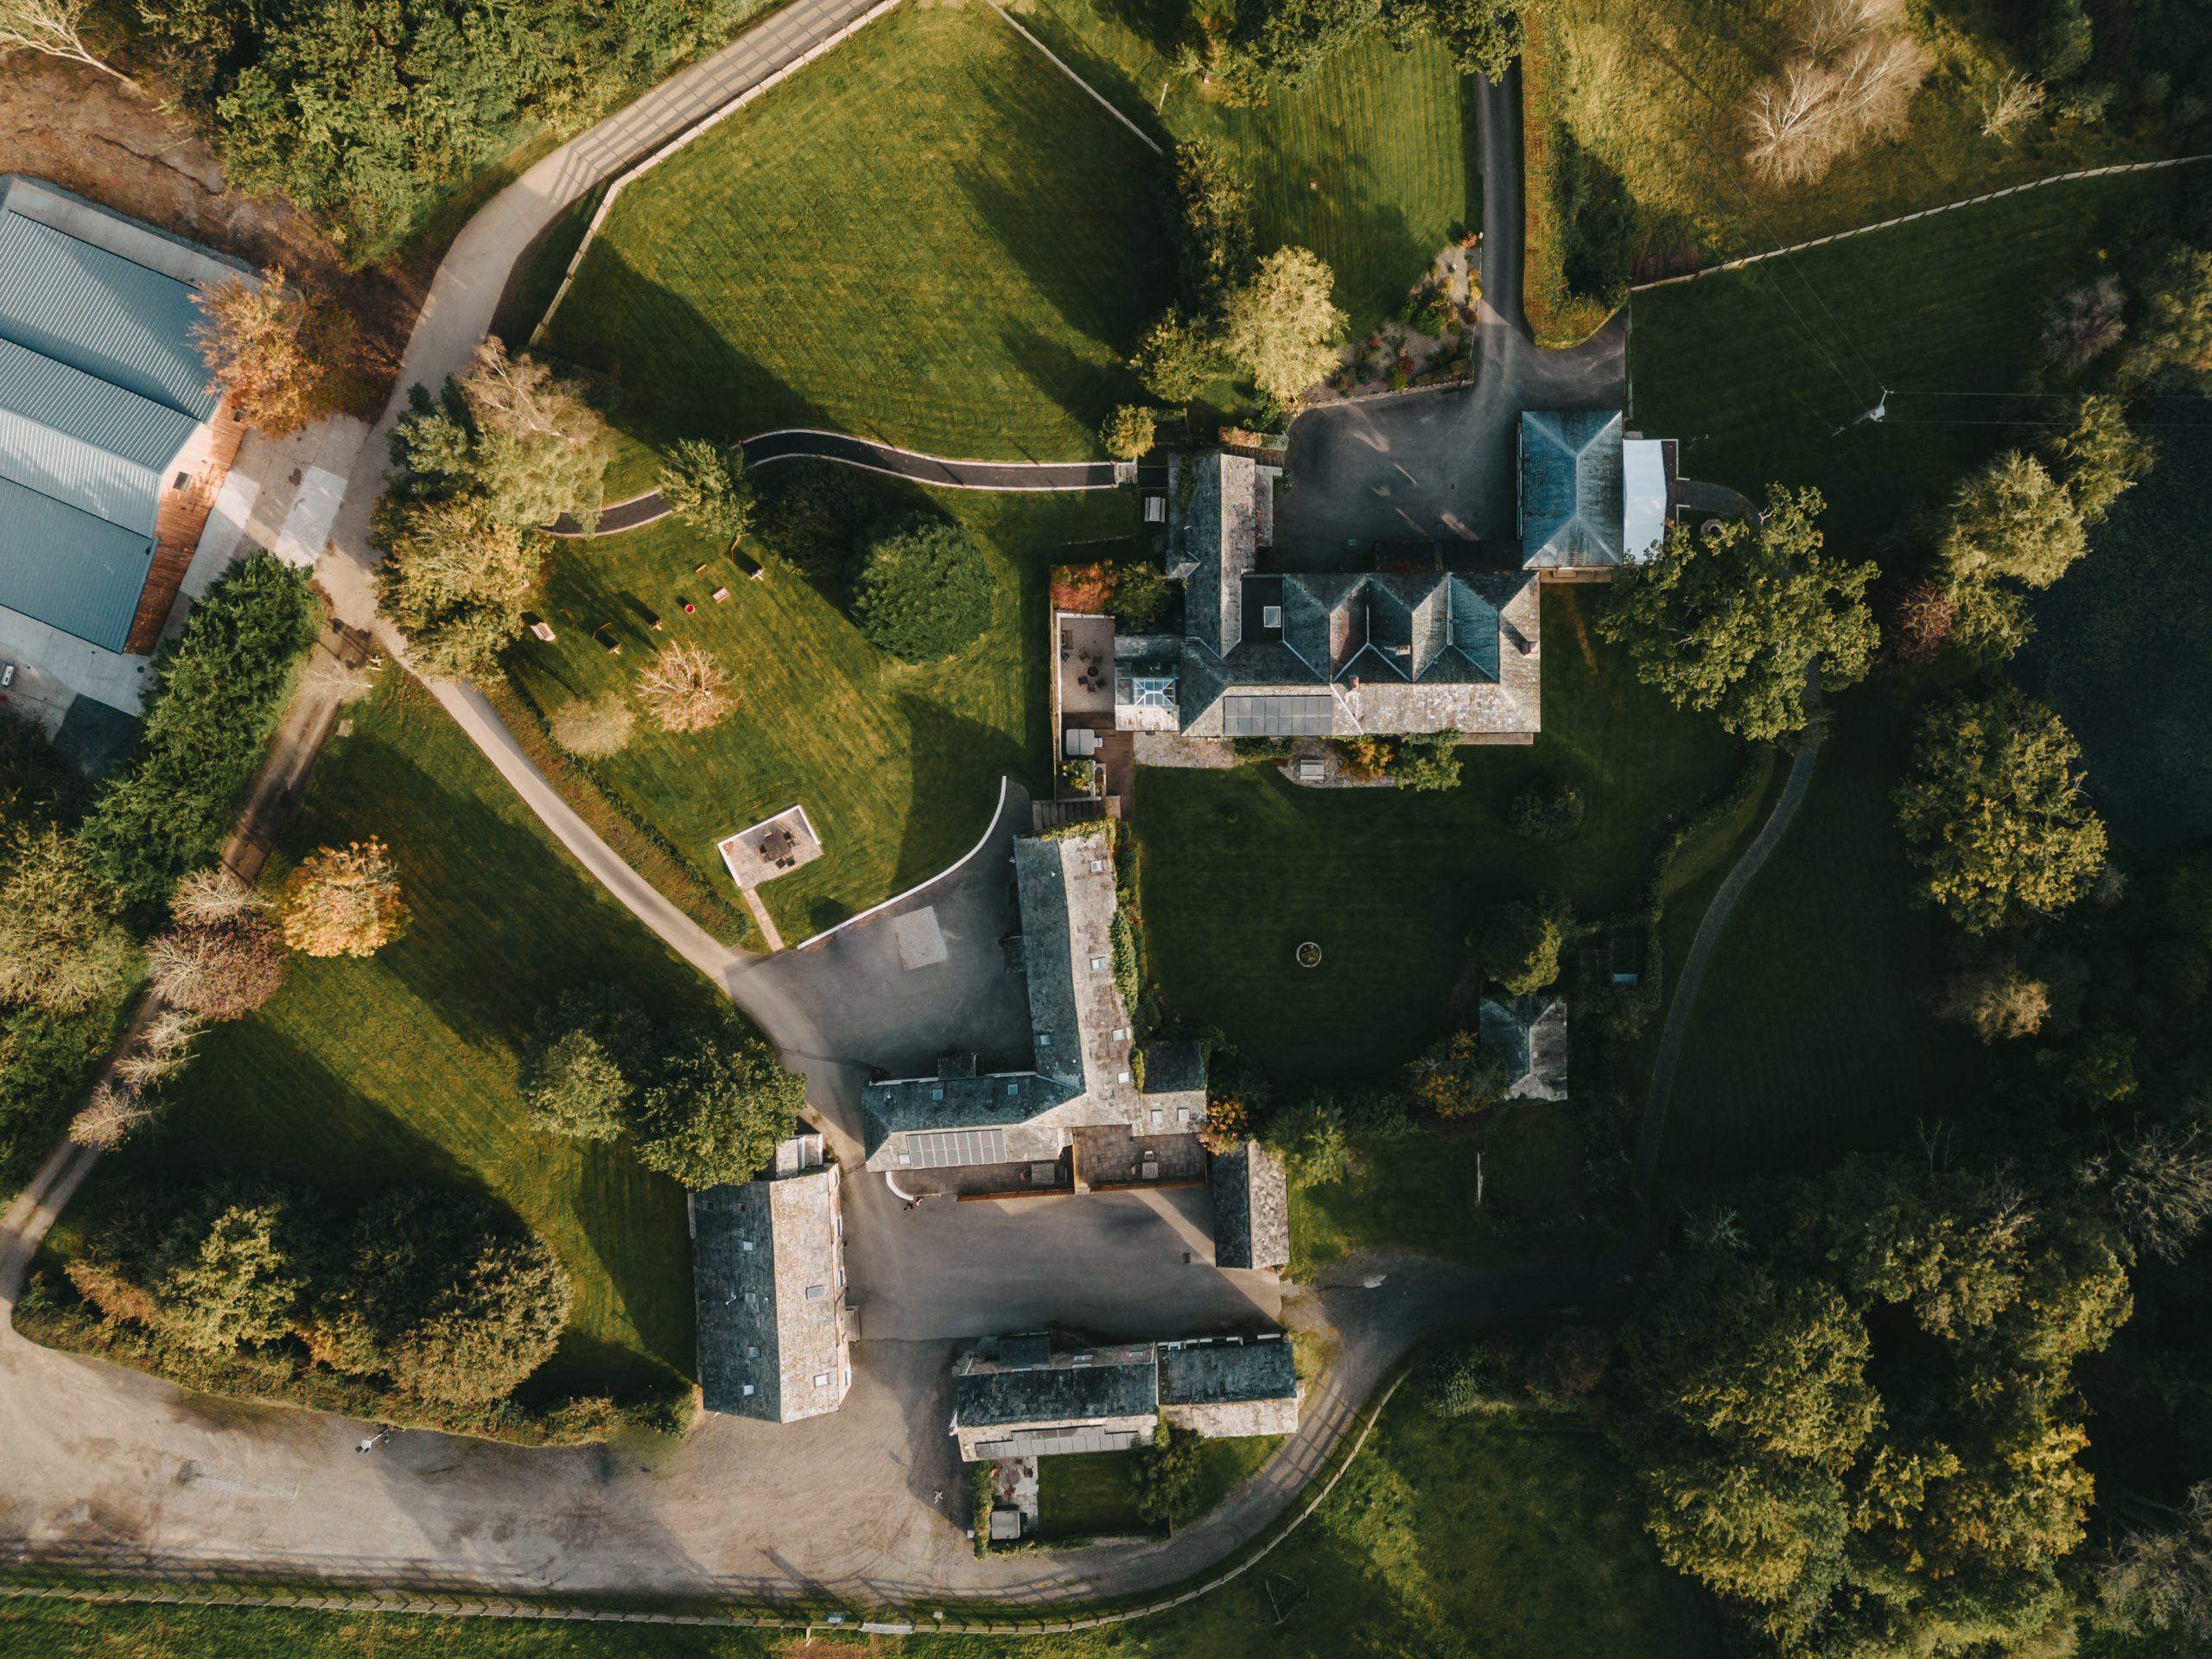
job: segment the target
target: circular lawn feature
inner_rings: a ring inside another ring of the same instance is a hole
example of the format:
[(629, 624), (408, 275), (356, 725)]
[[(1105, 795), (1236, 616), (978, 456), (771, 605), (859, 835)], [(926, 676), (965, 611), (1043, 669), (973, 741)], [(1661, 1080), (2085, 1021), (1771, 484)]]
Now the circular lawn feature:
[(1317, 967), (1322, 960), (1322, 949), (1317, 942), (1306, 941), (1300, 944), (1296, 949), (1295, 958), (1300, 966), (1308, 969)]

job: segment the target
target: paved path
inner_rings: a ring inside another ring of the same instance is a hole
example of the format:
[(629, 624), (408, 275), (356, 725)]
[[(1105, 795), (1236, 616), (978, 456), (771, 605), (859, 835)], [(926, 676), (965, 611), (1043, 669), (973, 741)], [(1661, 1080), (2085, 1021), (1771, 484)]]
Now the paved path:
[[(790, 459), (823, 459), (942, 487), (997, 492), (1062, 492), (1111, 489), (1119, 482), (1115, 462), (1012, 462), (947, 459), (842, 434), (797, 429), (779, 430), (742, 441), (741, 445), (748, 468)], [(603, 535), (639, 528), (667, 516), (670, 511), (657, 489), (606, 507), (594, 533)], [(1141, 487), (1165, 488), (1168, 479), (1165, 463), (1149, 463), (1138, 467), (1137, 481)], [(551, 534), (567, 538), (581, 536), (581, 527), (565, 513), (547, 528)]]
[(1522, 304), (1523, 223), (1518, 67), (1497, 83), (1479, 80), (1477, 107), (1484, 182), (1481, 308), (1471, 382), (1401, 396), (1317, 405), (1297, 416), (1289, 429), (1287, 470), (1297, 484), (1277, 505), (1277, 552), (1291, 568), (1343, 569), (1348, 553), (1379, 541), (1516, 541), (1516, 430), (1522, 409), (1622, 409), (1626, 399), (1626, 313), (1619, 314), (1590, 340), (1569, 352), (1540, 349), (1529, 331)]

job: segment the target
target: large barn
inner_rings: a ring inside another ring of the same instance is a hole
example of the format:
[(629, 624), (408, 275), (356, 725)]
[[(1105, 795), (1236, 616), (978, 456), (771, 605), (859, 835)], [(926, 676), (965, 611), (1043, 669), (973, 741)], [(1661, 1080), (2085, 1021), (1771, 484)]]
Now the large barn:
[(16, 639), (49, 629), (111, 653), (145, 654), (157, 643), (217, 491), (237, 450), (240, 431), (209, 387), (208, 370), (192, 339), (196, 294), (241, 273), (210, 255), (65, 193), (21, 177), (0, 178), (0, 606), (39, 626), (9, 630)]

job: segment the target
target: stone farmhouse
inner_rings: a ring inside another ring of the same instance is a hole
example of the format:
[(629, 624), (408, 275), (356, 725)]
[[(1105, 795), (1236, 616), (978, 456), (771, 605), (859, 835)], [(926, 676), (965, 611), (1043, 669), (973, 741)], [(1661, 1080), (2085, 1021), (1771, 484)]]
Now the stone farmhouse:
[(1603, 579), (1621, 564), (1647, 556), (1670, 518), (1676, 478), (1674, 442), (1627, 437), (1619, 411), (1524, 412), (1519, 428), (1517, 542), (1421, 544), (1420, 558), (1379, 556), (1376, 570), (1287, 569), (1273, 555), (1275, 487), (1281, 472), (1246, 456), (1219, 453), (1202, 456), (1168, 556), (1167, 574), (1185, 585), (1183, 635), (1121, 634), (1114, 639), (1113, 729), (1205, 739), (1334, 737), (1455, 731), (1473, 741), (1527, 741), (1541, 728), (1541, 587), (1545, 581)]
[(692, 1198), (699, 1376), (706, 1409), (778, 1422), (791, 1422), (836, 1411), (852, 1382), (849, 1348), (854, 1333), (848, 1307), (840, 1168), (824, 1160), (823, 1136), (802, 1132), (780, 1143), (769, 1170), (751, 1182), (707, 1188)]
[(1074, 1190), (1202, 1177), (1205, 1160), (1196, 1137), (1206, 1108), (1203, 1057), (1193, 1045), (1155, 1045), (1141, 1058), (1113, 969), (1116, 897), (1113, 851), (1107, 830), (1100, 823), (1015, 841), (1014, 859), (1022, 930), (1018, 948), (1027, 982), (1034, 1047), (1030, 1065), (1019, 1070), (980, 1071), (972, 1055), (944, 1063), (938, 1075), (872, 1082), (863, 1091), (867, 1169), (888, 1174), (903, 1192), (1012, 1192)]
[(1280, 1157), (1249, 1138), (1240, 1148), (1211, 1158), (1210, 1174), (1214, 1218), (1216, 1265), (1221, 1268), (1279, 1271), (1288, 1263), (1290, 1242), (1287, 1173)]
[(1478, 1031), (1482, 1046), (1503, 1059), (1507, 1075), (1506, 1097), (1555, 1101), (1567, 1098), (1568, 1065), (1568, 1011), (1566, 1001), (1551, 994), (1484, 998), (1478, 1008)]
[(977, 1344), (956, 1367), (953, 1431), (963, 1461), (977, 1462), (1066, 1453), (1122, 1451), (1149, 1443), (1159, 1421), (1212, 1438), (1289, 1434), (1297, 1427), (1299, 1395), (1294, 1351), (1280, 1332), (1257, 1335), (1056, 1351), (1044, 1333), (1003, 1337)]

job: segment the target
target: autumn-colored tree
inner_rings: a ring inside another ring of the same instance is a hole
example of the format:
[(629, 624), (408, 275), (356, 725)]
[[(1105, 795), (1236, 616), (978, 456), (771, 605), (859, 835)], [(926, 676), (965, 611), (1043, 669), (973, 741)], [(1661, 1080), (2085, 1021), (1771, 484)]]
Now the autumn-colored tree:
[(571, 699), (554, 710), (548, 721), (554, 741), (570, 753), (587, 758), (601, 758), (618, 753), (628, 744), (635, 726), (635, 712), (620, 690), (609, 690), (595, 697)]
[(675, 644), (664, 648), (639, 671), (635, 685), (639, 700), (664, 729), (672, 733), (690, 733), (709, 728), (727, 716), (735, 706), (736, 697), (726, 672), (709, 652), (697, 646)]
[(2032, 1034), (2040, 1028), (2050, 1008), (2050, 986), (2024, 970), (2015, 958), (2005, 957), (1953, 976), (1942, 988), (1936, 1007), (1940, 1016), (1966, 1023), (1986, 1045)]
[(237, 417), (275, 438), (287, 435), (332, 411), (357, 351), (352, 315), (308, 283), (292, 284), (282, 265), (267, 270), (258, 285), (237, 276), (194, 296), (202, 314), (192, 334), (212, 373), (213, 387), (226, 397)]
[(168, 1001), (214, 1021), (238, 1019), (264, 1005), (282, 984), (285, 963), (283, 938), (276, 925), (265, 916), (248, 910), (223, 921), (180, 925), (154, 938), (146, 948), (149, 976), (156, 991)]
[(1497, 1104), (1503, 1097), (1507, 1081), (1502, 1059), (1481, 1046), (1478, 1032), (1463, 1030), (1440, 1039), (1406, 1067), (1406, 1093), (1415, 1107), (1447, 1118), (1471, 1116)]
[(1880, 626), (1884, 658), (1899, 667), (1918, 667), (1934, 661), (1950, 635), (1958, 607), (1956, 600), (1944, 582), (1923, 578), (1908, 584), (1891, 600)]
[(1251, 282), (1232, 291), (1224, 302), (1222, 343), (1227, 359), (1250, 378), (1262, 394), (1287, 407), (1294, 405), (1306, 391), (1325, 378), (1337, 365), (1336, 349), (1347, 325), (1346, 315), (1332, 301), (1333, 278), (1329, 267), (1306, 248), (1286, 246), (1264, 257)]
[(399, 936), (409, 920), (397, 871), (382, 841), (373, 837), (340, 848), (325, 847), (307, 856), (286, 880), (277, 911), (287, 944), (308, 955), (324, 958), (345, 955), (365, 957)]
[(1218, 1155), (1233, 1152), (1243, 1144), (1249, 1132), (1250, 1114), (1244, 1101), (1235, 1096), (1209, 1097), (1198, 1136), (1206, 1151)]

